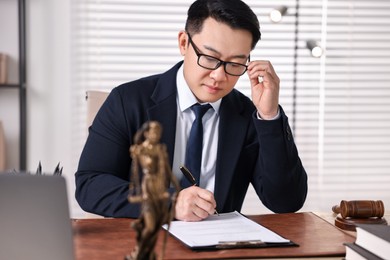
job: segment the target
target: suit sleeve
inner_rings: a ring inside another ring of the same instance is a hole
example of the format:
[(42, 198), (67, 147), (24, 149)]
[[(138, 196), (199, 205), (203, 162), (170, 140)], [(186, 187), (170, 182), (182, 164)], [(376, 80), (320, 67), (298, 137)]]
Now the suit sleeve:
[(130, 217), (135, 218), (139, 216), (140, 209), (138, 204), (130, 204), (127, 199), (130, 174), (130, 170), (131, 160), (129, 152), (129, 148), (132, 142), (130, 138), (133, 134), (126, 119), (122, 97), (115, 88), (110, 94), (105, 102), (97, 114), (93, 123), (89, 130), (89, 135), (81, 155), (77, 171), (75, 175), (76, 185), (76, 199), (83, 210), (108, 217)]
[(259, 155), (255, 169), (255, 173), (253, 176), (252, 183), (258, 195), (265, 206), (274, 212), (279, 213), (294, 212), (299, 210), (303, 205), (305, 201), (307, 193), (307, 175), (300, 159), (298, 153), (290, 127), (288, 123), (288, 119), (281, 107), (280, 108), (281, 117), (279, 119), (270, 121), (258, 120), (254, 112), (253, 118), (259, 141)]

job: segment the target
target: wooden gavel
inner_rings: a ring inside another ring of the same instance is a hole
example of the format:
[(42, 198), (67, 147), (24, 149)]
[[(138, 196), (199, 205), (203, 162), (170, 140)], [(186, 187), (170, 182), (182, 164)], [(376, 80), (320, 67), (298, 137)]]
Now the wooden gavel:
[(337, 214), (341, 214), (342, 218), (346, 219), (347, 218), (382, 218), (384, 215), (384, 203), (380, 200), (376, 201), (368, 200), (360, 200), (348, 201), (342, 200), (340, 205), (336, 205), (332, 207), (332, 211)]

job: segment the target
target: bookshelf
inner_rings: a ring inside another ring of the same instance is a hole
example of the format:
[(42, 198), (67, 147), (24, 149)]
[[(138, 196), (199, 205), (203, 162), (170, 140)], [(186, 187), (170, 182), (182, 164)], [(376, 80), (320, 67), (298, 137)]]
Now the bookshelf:
[(25, 0), (18, 0), (18, 31), (19, 39), (18, 37), (19, 53), (19, 70), (18, 83), (14, 84), (0, 84), (0, 90), (6, 88), (17, 89), (19, 93), (18, 97), (19, 101), (19, 135), (20, 133), (19, 142), (19, 170), (21, 171), (26, 170), (27, 154), (27, 109), (26, 102), (27, 104), (26, 91), (26, 4)]

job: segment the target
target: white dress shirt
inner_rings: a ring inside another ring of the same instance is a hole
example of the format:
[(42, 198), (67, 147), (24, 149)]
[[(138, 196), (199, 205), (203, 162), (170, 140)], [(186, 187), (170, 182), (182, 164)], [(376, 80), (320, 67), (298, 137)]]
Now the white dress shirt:
[[(181, 66), (178, 71), (176, 79), (177, 87), (177, 110), (176, 131), (173, 164), (173, 172), (179, 181), (184, 177), (179, 168), (184, 164), (185, 160), (186, 147), (192, 125), (195, 119), (195, 115), (190, 107), (198, 102), (196, 98), (185, 81), (183, 71), (183, 66)], [(219, 110), (221, 102), (221, 99), (211, 104), (212, 108), (208, 110), (202, 119), (203, 127), (203, 142), (201, 166), (200, 182), (199, 186), (208, 190), (214, 193), (215, 175), (217, 155), (219, 120)], [(269, 120), (277, 120), (280, 116), (280, 111), (279, 108), (276, 116)], [(257, 119), (262, 120), (258, 112), (257, 114)]]
[[(178, 70), (177, 77), (177, 110), (176, 131), (173, 164), (173, 172), (179, 181), (184, 177), (179, 168), (185, 161), (186, 147), (193, 121), (195, 120), (195, 115), (190, 107), (198, 102), (196, 98), (185, 81), (182, 67)], [(215, 174), (217, 154), (219, 119), (219, 110), (221, 102), (221, 99), (211, 104), (212, 108), (208, 110), (202, 119), (204, 133), (203, 138), (202, 158), (201, 162), (200, 187), (204, 188), (214, 193)]]

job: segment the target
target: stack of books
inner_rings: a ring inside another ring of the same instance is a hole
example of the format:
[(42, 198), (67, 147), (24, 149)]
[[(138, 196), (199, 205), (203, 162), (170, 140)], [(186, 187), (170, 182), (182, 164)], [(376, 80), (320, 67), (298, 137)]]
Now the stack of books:
[(346, 260), (377, 260), (390, 259), (390, 226), (386, 225), (368, 224), (359, 224), (356, 228), (356, 239), (355, 243), (345, 243), (346, 249)]

